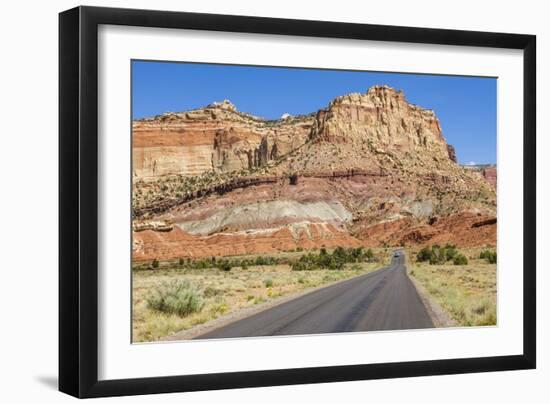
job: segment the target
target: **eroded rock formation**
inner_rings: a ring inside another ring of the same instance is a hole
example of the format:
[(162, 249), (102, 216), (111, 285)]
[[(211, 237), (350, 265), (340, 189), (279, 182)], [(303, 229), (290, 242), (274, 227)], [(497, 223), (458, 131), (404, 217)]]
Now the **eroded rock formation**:
[(363, 94), (351, 94), (336, 98), (324, 109), (307, 116), (285, 116), (278, 120), (268, 121), (239, 111), (227, 100), (197, 110), (166, 114), (134, 122), (134, 257), (139, 260), (273, 252), (303, 248), (424, 244), (451, 242), (463, 246), (496, 244), (496, 191), (496, 169), (487, 168), (482, 173), (458, 165), (454, 148), (447, 144), (435, 113), (407, 102), (403, 93), (386, 86), (375, 86)]
[(308, 138), (314, 119), (312, 115), (286, 118), (274, 121), (269, 121), (238, 111), (233, 104), (226, 100), (221, 103), (214, 103), (201, 109), (178, 113), (168, 113), (152, 118), (135, 121), (133, 125), (133, 145), (134, 179), (149, 179), (171, 174), (180, 174), (188, 176), (198, 175), (211, 170), (225, 172), (245, 170), (260, 167), (301, 146)]

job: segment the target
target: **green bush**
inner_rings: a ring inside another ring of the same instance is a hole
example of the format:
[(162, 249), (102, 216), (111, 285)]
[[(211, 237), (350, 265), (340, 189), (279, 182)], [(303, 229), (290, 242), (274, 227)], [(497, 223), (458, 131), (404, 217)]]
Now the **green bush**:
[(446, 249), (438, 246), (433, 246), (432, 249), (432, 254), (429, 261), (431, 265), (440, 264), (444, 264), (447, 260), (447, 258)]
[(443, 247), (438, 245), (434, 245), (431, 247), (425, 247), (421, 249), (418, 253), (416, 258), (418, 262), (429, 262), (431, 265), (444, 264), (448, 261), (452, 261), (454, 262), (459, 253), (455, 245), (448, 244)]
[(266, 288), (272, 287), (273, 285), (273, 280), (270, 278), (268, 278), (264, 280), (264, 284)]
[(306, 263), (301, 261), (296, 261), (291, 264), (291, 270), (296, 271), (302, 271), (314, 269)]
[(449, 261), (453, 260), (458, 253), (458, 252), (455, 246), (453, 245), (446, 245), (445, 248), (446, 260)]
[(489, 263), (493, 264), (497, 262), (497, 255), (496, 251), (485, 250), (480, 253), (480, 259), (486, 259)]
[(468, 265), (468, 261), (466, 257), (462, 254), (458, 254), (454, 257), (453, 261), (453, 264), (456, 265)]
[(374, 260), (375, 258), (373, 251), (369, 248), (365, 253), (365, 258), (370, 262)]
[(447, 255), (447, 251), (448, 251), (444, 246), (443, 248), (439, 248), (437, 253), (438, 263), (444, 263), (448, 260)]
[(155, 269), (159, 268), (159, 264), (160, 265), (158, 260), (156, 259), (155, 258), (152, 262), (151, 266), (153, 266), (151, 267)]
[(245, 271), (250, 265), (263, 266), (268, 266), (284, 264), (290, 265), (292, 269), (298, 271), (303, 270), (326, 269), (339, 270), (344, 268), (347, 263), (373, 262), (377, 261), (372, 249), (364, 250), (363, 247), (353, 248), (349, 248), (337, 247), (331, 255), (325, 248), (320, 248), (318, 255), (312, 252), (302, 255), (299, 259), (288, 257), (259, 256), (254, 259), (235, 260), (212, 257), (207, 259), (180, 261), (180, 265), (184, 268), (189, 269), (206, 269), (214, 267), (224, 271), (229, 271), (233, 268), (240, 267)]
[(428, 247), (424, 247), (418, 252), (417, 257), (417, 261), (419, 262), (423, 262), (430, 261), (431, 258), (433, 254), (432, 250)]
[(375, 257), (373, 253), (370, 249), (365, 252), (362, 247), (356, 248), (349, 248), (337, 247), (330, 255), (325, 248), (321, 248), (318, 254), (310, 253), (302, 255), (297, 261), (291, 262), (291, 270), (298, 271), (322, 269), (339, 270), (344, 269), (346, 264), (351, 263), (357, 263), (367, 261), (373, 261)]
[(158, 311), (171, 314), (176, 314), (180, 316), (186, 316), (195, 312), (201, 311), (204, 306), (203, 296), (199, 289), (193, 285), (188, 281), (176, 281), (169, 283), (165, 283), (159, 286), (147, 299), (147, 304), (149, 308)]
[(216, 267), (221, 270), (224, 271), (229, 271), (232, 269), (233, 265), (233, 263), (227, 260), (216, 261)]
[(260, 266), (264, 266), (275, 265), (279, 263), (279, 259), (272, 257), (268, 257), (258, 256), (255, 261), (255, 265)]
[(434, 253), (433, 252), (430, 256), (429, 260), (429, 264), (431, 265), (435, 265), (439, 263), (439, 260), (436, 254)]

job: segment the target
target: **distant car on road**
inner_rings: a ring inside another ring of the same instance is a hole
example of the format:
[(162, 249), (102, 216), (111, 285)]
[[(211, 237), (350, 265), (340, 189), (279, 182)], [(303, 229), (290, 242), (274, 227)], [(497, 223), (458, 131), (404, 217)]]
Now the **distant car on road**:
[(400, 253), (399, 252), (395, 252), (394, 255), (394, 257), (399, 257), (400, 255)]

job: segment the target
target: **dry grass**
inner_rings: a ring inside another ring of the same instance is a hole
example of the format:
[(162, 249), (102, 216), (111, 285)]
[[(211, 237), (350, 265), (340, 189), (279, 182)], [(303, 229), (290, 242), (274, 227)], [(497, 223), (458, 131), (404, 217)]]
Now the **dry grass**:
[[(373, 271), (381, 267), (382, 263), (362, 263), (360, 264), (349, 264), (342, 270), (291, 271), (289, 265), (265, 266), (252, 266), (247, 269), (234, 268), (230, 271), (221, 271), (217, 269), (191, 270), (178, 269), (175, 265), (171, 268), (165, 264), (161, 265), (160, 269), (152, 271), (133, 271), (133, 342), (153, 341), (181, 330), (185, 330), (212, 320), (229, 313), (283, 296), (297, 293), (309, 289)], [(181, 281), (188, 282), (199, 290), (204, 303), (201, 311), (182, 316), (154, 310), (147, 303), (147, 299), (168, 283)]]
[(420, 263), (414, 262), (414, 253), (409, 253), (409, 273), (422, 284), (433, 298), (447, 311), (460, 326), (477, 326), (496, 325), (497, 319), (496, 301), (497, 295), (496, 273), (497, 274), (496, 264), (490, 264), (485, 260), (480, 260), (478, 248), (469, 250), (461, 250), (468, 258), (469, 264), (464, 266), (454, 265), (450, 263), (439, 265), (431, 265), (427, 263)]

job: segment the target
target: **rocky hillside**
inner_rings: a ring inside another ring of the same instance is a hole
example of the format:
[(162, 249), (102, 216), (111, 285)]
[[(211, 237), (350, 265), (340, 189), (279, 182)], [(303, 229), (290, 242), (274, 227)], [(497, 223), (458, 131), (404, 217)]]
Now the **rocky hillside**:
[(408, 103), (403, 93), (386, 86), (375, 86), (363, 94), (351, 94), (335, 98), (327, 107), (313, 114), (270, 121), (240, 112), (228, 101), (211, 104), (205, 108), (135, 121), (133, 127), (134, 188), (133, 197), (134, 219), (134, 258), (139, 259), (167, 258), (271, 252), (301, 248), (361, 245), (367, 246), (421, 244), (446, 241), (464, 245), (496, 244), (496, 189), (475, 171), (457, 165), (454, 148), (446, 143), (440, 124), (434, 112)]
[(480, 164), (476, 165), (462, 165), (467, 170), (473, 171), (478, 173), (487, 181), (496, 188), (497, 184), (497, 169), (496, 165), (490, 164)]

